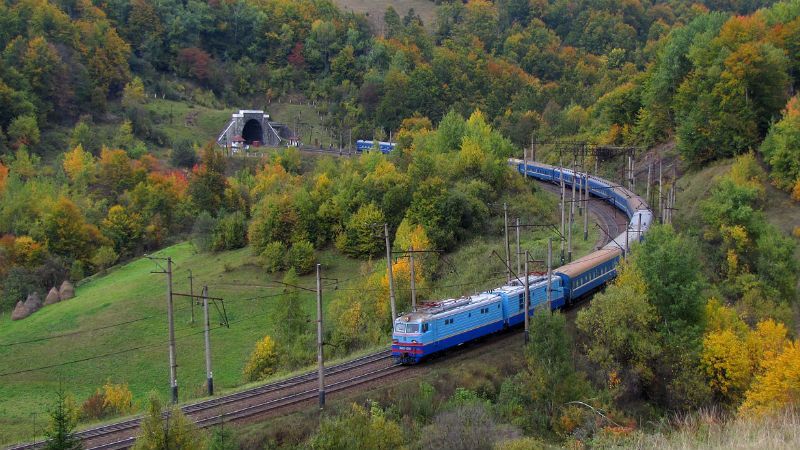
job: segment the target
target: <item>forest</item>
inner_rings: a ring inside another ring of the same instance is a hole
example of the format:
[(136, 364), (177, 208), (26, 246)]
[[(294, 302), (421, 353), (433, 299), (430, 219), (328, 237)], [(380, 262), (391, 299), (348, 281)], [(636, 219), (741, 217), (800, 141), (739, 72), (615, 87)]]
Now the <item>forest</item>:
[[(509, 442), (482, 441), (476, 448), (535, 448), (543, 442), (606, 441), (612, 428), (623, 445), (633, 441), (627, 430), (672, 414), (719, 408), (727, 418), (772, 415), (795, 405), (800, 394), (800, 344), (797, 340), (800, 223), (793, 218), (793, 236), (777, 228), (766, 211), (769, 196), (785, 196), (797, 213), (800, 187), (800, 1), (687, 0), (477, 0), (435, 1), (436, 23), (426, 25), (412, 9), (403, 14), (388, 6), (378, 32), (364, 16), (330, 0), (107, 0), (5, 0), (0, 5), (0, 311), (7, 316), (30, 293), (104, 274), (116, 265), (186, 240), (208, 255), (247, 247), (262, 269), (291, 285), (312, 270), (322, 250), (361, 263), (364, 275), (333, 296), (328, 320), (342, 325), (329, 336), (339, 356), (380, 344), (390, 329), (387, 275), (372, 264), (385, 250), (374, 225), (387, 223), (395, 248), (437, 249), (448, 255), (469, 246), (475, 238), (496, 234), (496, 206), (512, 197), (521, 216), (554, 221), (555, 205), (509, 169), (505, 161), (536, 141), (579, 141), (593, 144), (672, 148), (687, 176), (720, 166), (690, 210), (680, 211), (674, 224), (658, 226), (627, 260), (618, 280), (569, 321), (562, 315), (536, 315), (533, 340), (549, 344), (525, 349), (525, 366), (511, 377), (478, 388), (419, 386), (421, 398), (436, 399), (437, 408), (391, 401), (342, 411), (305, 435), (277, 444), (318, 448), (389, 447), (411, 442), (422, 447), (446, 445), (426, 437), (475, 419)], [(348, 158), (307, 158), (296, 149), (272, 149), (264, 159), (243, 163), (227, 158), (210, 137), (176, 138), (161, 125), (174, 119), (147, 107), (160, 99), (221, 110), (301, 100), (317, 105), (320, 121), (332, 135), (396, 140), (397, 152)], [(296, 291), (286, 290), (276, 331), (260, 340), (243, 370), (246, 382), (312, 363), (310, 327), (297, 318)], [(417, 284), (435, 289), (443, 276), (445, 259), (417, 261)], [(393, 271), (401, 284), (410, 282), (409, 261), (398, 260)], [(604, 410), (616, 428), (599, 419), (593, 410)], [(539, 158), (556, 163), (557, 153), (544, 151)]]

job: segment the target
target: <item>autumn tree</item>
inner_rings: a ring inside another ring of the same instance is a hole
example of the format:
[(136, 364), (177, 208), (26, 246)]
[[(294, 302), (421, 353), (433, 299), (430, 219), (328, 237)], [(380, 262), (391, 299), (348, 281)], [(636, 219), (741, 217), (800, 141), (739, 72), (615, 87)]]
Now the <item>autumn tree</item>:
[(350, 218), (342, 234), (337, 237), (336, 244), (341, 251), (352, 256), (367, 256), (379, 253), (383, 247), (382, 242), (376, 236), (377, 225), (383, 224), (385, 220), (383, 212), (372, 203), (360, 207)]
[(224, 198), (225, 190), (228, 185), (225, 175), (225, 169), (226, 165), (224, 155), (215, 149), (213, 144), (208, 144), (203, 150), (201, 164), (195, 167), (189, 182), (189, 193), (193, 203), (198, 210), (207, 211), (213, 215), (217, 214), (224, 204)]
[(655, 377), (651, 366), (661, 351), (660, 337), (655, 329), (658, 319), (656, 310), (649, 302), (645, 283), (641, 275), (635, 267), (626, 263), (618, 267), (618, 277), (606, 291), (595, 296), (589, 308), (580, 311), (575, 324), (585, 337), (588, 358), (603, 369), (609, 385), (614, 391), (622, 393), (639, 390), (651, 383)]
[(141, 422), (139, 436), (133, 446), (134, 450), (160, 450), (170, 449), (201, 450), (204, 446), (202, 435), (194, 424), (185, 416), (177, 405), (170, 405), (165, 408), (157, 395), (153, 392), (150, 396), (146, 413)]
[(247, 381), (256, 381), (264, 379), (270, 376), (276, 371), (278, 362), (278, 354), (275, 341), (269, 336), (266, 336), (258, 341), (243, 370), (244, 376)]
[(141, 243), (144, 231), (144, 223), (142, 217), (138, 212), (130, 210), (121, 205), (114, 205), (109, 210), (107, 216), (103, 220), (101, 224), (101, 229), (104, 235), (112, 241), (116, 252), (121, 255), (128, 256), (135, 254), (138, 247)]
[(322, 420), (319, 429), (310, 440), (310, 448), (317, 450), (330, 450), (354, 448), (367, 448), (379, 450), (383, 449), (387, 450), (401, 447), (404, 441), (400, 425), (393, 420), (377, 405), (373, 403), (369, 409), (353, 404), (349, 411), (337, 417), (332, 417)]
[(83, 215), (75, 203), (65, 197), (61, 197), (48, 215), (43, 220), (43, 233), (46, 238), (49, 251), (56, 255), (82, 260), (88, 260), (92, 253), (94, 247), (103, 241), (97, 228), (90, 224), (87, 224)]
[(791, 190), (800, 180), (800, 138), (800, 97), (794, 96), (787, 104), (781, 120), (772, 125), (768, 134), (761, 145), (760, 150), (771, 167), (770, 177), (774, 180), (779, 187), (785, 190)]
[(800, 395), (800, 342), (795, 341), (786, 345), (782, 351), (773, 358), (765, 360), (763, 364), (763, 374), (756, 377), (752, 387), (746, 394), (744, 402), (740, 409), (740, 413), (744, 415), (752, 414), (763, 415), (778, 411), (796, 403)]
[(86, 187), (90, 184), (96, 172), (96, 164), (93, 156), (88, 152), (83, 150), (83, 145), (79, 144), (70, 151), (64, 154), (64, 160), (62, 166), (65, 172), (72, 182)]

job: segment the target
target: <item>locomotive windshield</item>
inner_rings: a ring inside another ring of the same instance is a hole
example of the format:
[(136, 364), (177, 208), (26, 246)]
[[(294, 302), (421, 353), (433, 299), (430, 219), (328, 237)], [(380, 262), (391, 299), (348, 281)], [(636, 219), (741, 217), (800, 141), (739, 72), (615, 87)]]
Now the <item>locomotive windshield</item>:
[(397, 323), (395, 326), (395, 331), (403, 333), (419, 333), (420, 327), (420, 323)]

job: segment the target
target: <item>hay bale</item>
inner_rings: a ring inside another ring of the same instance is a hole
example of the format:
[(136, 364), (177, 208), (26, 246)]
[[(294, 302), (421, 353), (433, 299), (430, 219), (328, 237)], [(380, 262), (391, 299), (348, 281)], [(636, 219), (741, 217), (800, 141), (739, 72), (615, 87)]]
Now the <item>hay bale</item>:
[(20, 320), (25, 318), (29, 316), (31, 312), (25, 305), (22, 301), (18, 301), (15, 308), (12, 313), (11, 318), (13, 320)]
[(55, 287), (52, 287), (45, 299), (44, 306), (47, 306), (56, 303), (60, 301), (60, 297), (59, 292)]
[(59, 296), (61, 301), (67, 300), (73, 298), (75, 295), (74, 287), (68, 280), (64, 280), (59, 290)]
[(34, 293), (29, 294), (24, 304), (30, 311), (31, 314), (35, 312), (42, 307), (42, 302), (37, 292), (32, 292)]

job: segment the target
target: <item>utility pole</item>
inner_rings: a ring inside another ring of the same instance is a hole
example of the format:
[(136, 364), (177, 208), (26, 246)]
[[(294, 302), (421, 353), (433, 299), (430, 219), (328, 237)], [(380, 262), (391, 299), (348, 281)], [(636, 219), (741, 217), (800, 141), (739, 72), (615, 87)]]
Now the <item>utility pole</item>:
[(188, 270), (189, 274), (190, 294), (191, 324), (194, 325), (194, 305), (195, 301), (193, 293), (193, 281), (192, 270), (190, 269)]
[(507, 276), (507, 280), (510, 284), (511, 280), (510, 257), (510, 246), (508, 232), (508, 214), (507, 203), (503, 203), (504, 215), (504, 230), (505, 242), (506, 258)]
[(410, 271), (410, 282), (412, 302), (412, 311), (416, 311), (416, 289), (414, 259), (413, 246), (409, 247)]
[(575, 209), (576, 189), (576, 181), (575, 172), (576, 164), (575, 157), (573, 157), (572, 184), (572, 199), (570, 207), (569, 217), (568, 232), (568, 243), (567, 247), (568, 257), (568, 261), (571, 262), (572, 260), (572, 231), (574, 220)]
[(520, 219), (516, 218), (515, 224), (516, 232), (516, 251), (517, 259), (517, 274), (521, 273), (521, 259), (520, 261), (521, 256), (520, 235)]
[(566, 234), (565, 221), (565, 211), (566, 207), (565, 202), (565, 194), (566, 196), (564, 177), (563, 157), (561, 154), (560, 157), (559, 180), (561, 193), (560, 196), (561, 222), (561, 240), (560, 244), (561, 262), (564, 263), (565, 259), (565, 248), (564, 235)]
[[(206, 362), (207, 388), (209, 397), (214, 395), (213, 380), (213, 375), (211, 361), (210, 330), (210, 325), (208, 307), (208, 287), (204, 285), (203, 290), (204, 325), (205, 356)], [(192, 297), (192, 301), (194, 302), (194, 297)]]
[(526, 148), (523, 147), (523, 175), (526, 181), (528, 177), (527, 172), (527, 152)]
[(585, 209), (584, 220), (584, 226), (583, 235), (584, 241), (588, 241), (588, 233), (589, 213), (588, 206), (589, 208), (590, 193), (589, 180), (589, 176), (587, 171), (584, 174), (585, 185), (584, 192), (585, 199), (584, 200)]
[(178, 395), (176, 354), (174, 326), (173, 301), (172, 274), (172, 262), (171, 257), (167, 257), (167, 268), (166, 272), (168, 281), (167, 286), (167, 310), (169, 326), (169, 348), (170, 370), (170, 380), (172, 400), (173, 404), (178, 402)]
[(663, 212), (662, 199), (663, 201), (662, 192), (662, 185), (663, 181), (662, 176), (662, 160), (659, 154), (659, 171), (658, 178), (659, 176), (658, 187), (658, 203), (659, 219), (660, 223), (663, 223)]
[(525, 290), (524, 295), (524, 342), (526, 346), (529, 342), (529, 319), (530, 297), (530, 288), (529, 284), (528, 269), (529, 253), (526, 249), (525, 256), (525, 262), (524, 285)]
[(647, 183), (646, 188), (646, 193), (645, 197), (648, 204), (649, 205), (651, 205), (650, 193), (652, 178), (652, 163), (651, 161), (648, 165)]
[(316, 277), (317, 287), (316, 291), (317, 303), (317, 347), (318, 373), (319, 405), (320, 409), (323, 409), (325, 405), (325, 393), (324, 370), (323, 341), (322, 302), (321, 266), (320, 264), (316, 264)]
[(396, 301), (393, 278), (393, 272), (391, 256), (391, 248), (389, 238), (388, 223), (384, 223), (384, 232), (386, 249), (387, 265), (390, 298), (392, 327), (394, 327), (394, 321), (397, 316), (396, 313)]
[(548, 237), (547, 258), (547, 295), (548, 311), (552, 311), (552, 289), (551, 285), (552, 269), (552, 237)]

